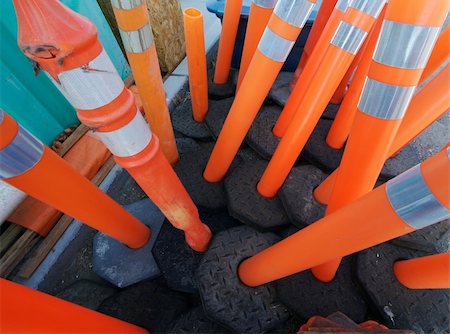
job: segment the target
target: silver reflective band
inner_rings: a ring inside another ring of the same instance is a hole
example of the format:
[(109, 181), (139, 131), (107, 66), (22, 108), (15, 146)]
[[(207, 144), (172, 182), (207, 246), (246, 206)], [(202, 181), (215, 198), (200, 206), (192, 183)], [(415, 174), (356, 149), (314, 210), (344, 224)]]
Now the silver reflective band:
[(276, 4), (277, 0), (253, 0), (253, 3), (259, 7), (268, 8), (274, 8), (275, 4)]
[(418, 165), (387, 182), (386, 189), (387, 196), (390, 203), (400, 218), (407, 224), (416, 229), (420, 229), (444, 220), (450, 218), (450, 211), (438, 201), (429, 189), (424, 180), (420, 169), (420, 165)]
[(120, 95), (124, 88), (124, 84), (122, 80), (108, 56), (103, 49), (98, 57), (82, 67), (59, 73), (58, 78), (61, 84), (60, 88), (65, 92), (65, 95), (69, 101), (76, 109), (85, 110), (92, 110), (103, 106), (111, 102)]
[(386, 2), (386, 0), (353, 0), (352, 4), (349, 6), (376, 18), (377, 18)]
[(416, 86), (397, 86), (384, 83), (368, 78), (366, 80), (358, 105), (358, 110), (374, 117), (389, 120), (402, 119), (408, 107), (414, 93)]
[(144, 3), (144, 0), (111, 0), (111, 2), (112, 6), (119, 9), (128, 10), (132, 9), (139, 6), (143, 3)]
[(279, 0), (275, 7), (274, 12), (279, 18), (288, 23), (292, 25), (297, 27), (302, 28), (307, 20), (315, 4), (307, 0)]
[(139, 53), (143, 52), (147, 49), (153, 44), (154, 40), (150, 24), (148, 23), (142, 27), (137, 30), (129, 31), (125, 31), (119, 28), (119, 30), (123, 43), (126, 52), (133, 53)]
[(335, 6), (335, 9), (341, 10), (340, 11), (345, 13), (348, 8), (351, 3), (352, 5), (353, 0), (338, 0)]
[(266, 27), (263, 35), (258, 45), (258, 50), (266, 56), (271, 59), (280, 62), (284, 62), (287, 58), (291, 50), (295, 43), (295, 41), (291, 41), (283, 38), (276, 34), (271, 31), (269, 27)]
[(419, 26), (408, 24), (400, 23), (388, 20), (384, 20), (373, 58), (376, 61), (383, 64), (399, 68), (414, 69), (424, 68), (427, 62), (436, 40), (438, 38), (440, 27), (435, 27)]
[(367, 32), (361, 29), (346, 22), (341, 21), (330, 43), (352, 54), (356, 54), (367, 36)]
[(44, 146), (42, 142), (40, 141), (25, 129), (19, 125), (18, 131), (16, 136), (11, 143), (0, 151), (0, 179), (2, 179), (14, 177), (24, 173), (34, 167), (40, 160), (43, 154)]
[(150, 143), (152, 136), (150, 128), (139, 111), (137, 111), (135, 117), (127, 124), (121, 128), (110, 132), (95, 132), (95, 135), (106, 145), (113, 155), (120, 157), (125, 157), (134, 155), (140, 152)]

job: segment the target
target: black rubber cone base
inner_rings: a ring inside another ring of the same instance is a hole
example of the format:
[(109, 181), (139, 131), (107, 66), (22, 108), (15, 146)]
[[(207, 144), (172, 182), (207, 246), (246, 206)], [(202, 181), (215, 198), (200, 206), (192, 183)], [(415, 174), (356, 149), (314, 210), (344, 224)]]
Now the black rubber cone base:
[(334, 120), (339, 109), (340, 105), (330, 104), (332, 103), (328, 104), (323, 113), (321, 117), (323, 119), (325, 119)]
[(326, 207), (317, 202), (313, 196), (313, 190), (325, 179), (326, 175), (319, 169), (311, 165), (306, 165), (298, 167), (294, 167), (291, 171), (288, 177), (284, 183), (278, 194), (289, 218), (293, 224), (300, 228), (302, 228), (316, 221), (324, 216)]
[(211, 135), (214, 139), (217, 139), (219, 135), (232, 104), (234, 100), (234, 97), (229, 98), (217, 101), (209, 101), (209, 110), (206, 116), (205, 123), (210, 131)]
[(223, 184), (222, 182), (209, 183), (203, 177), (203, 171), (208, 161), (214, 144), (210, 143), (201, 145), (200, 150), (180, 155), (180, 159), (174, 168), (175, 171), (191, 197), (195, 204), (203, 208), (211, 210), (217, 210), (226, 207), (226, 199)]
[(402, 285), (395, 277), (392, 267), (395, 260), (414, 258), (430, 254), (384, 243), (361, 252), (358, 257), (357, 275), (362, 285), (367, 292), (374, 305), (382, 316), (384, 324), (391, 328), (407, 328), (413, 330), (418, 334), (431, 333), (446, 333), (450, 327), (449, 315), (450, 295), (450, 290), (446, 289), (429, 290), (425, 289), (409, 289)]
[(209, 141), (211, 138), (209, 131), (204, 122), (203, 123), (197, 122), (193, 119), (191, 100), (187, 97), (171, 114), (172, 124), (175, 130), (181, 133), (185, 136), (201, 140)]
[(234, 78), (236, 70), (232, 69), (231, 69), (229, 74), (228, 81), (224, 84), (214, 84), (213, 79), (214, 75), (211, 75), (208, 84), (208, 95), (210, 99), (215, 100), (219, 100), (228, 98), (234, 96), (235, 94), (236, 87), (234, 83)]
[(116, 286), (122, 288), (160, 275), (160, 271), (152, 254), (152, 249), (164, 220), (164, 216), (156, 206), (148, 199), (145, 199), (127, 206), (124, 208), (137, 218), (143, 223), (150, 227), (151, 231), (151, 236), (147, 244), (138, 249), (132, 249), (112, 238), (100, 232), (95, 235), (93, 242), (93, 271), (101, 277)]
[(191, 152), (195, 152), (199, 150), (200, 149), (200, 145), (193, 139), (191, 138), (184, 137), (180, 138), (176, 138), (176, 142), (179, 155)]
[(261, 108), (250, 129), (246, 137), (246, 143), (262, 157), (267, 160), (270, 160), (281, 139), (273, 135), (272, 130), (281, 112), (281, 108), (275, 105), (267, 106), (266, 105)]
[(261, 230), (271, 230), (289, 224), (289, 220), (278, 197), (268, 198), (262, 197), (257, 191), (256, 186), (267, 164), (265, 161), (256, 161), (252, 162), (243, 162), (236, 167), (225, 180), (225, 187), (228, 203), (228, 210), (230, 215), (246, 224)]
[(201, 306), (193, 309), (183, 314), (175, 320), (173, 326), (169, 329), (168, 333), (181, 334), (185, 334), (196, 333), (200, 334), (211, 333), (215, 333), (219, 334), (226, 333), (230, 333), (229, 330), (221, 326), (215, 322), (209, 319), (204, 312)]
[(303, 319), (307, 319), (313, 316), (317, 315), (325, 317), (335, 312), (339, 311), (344, 313), (357, 322), (361, 322), (365, 319), (367, 311), (367, 306), (359, 291), (358, 286), (352, 281), (351, 272), (352, 258), (346, 258), (343, 259), (336, 276), (332, 282), (328, 283), (321, 282), (314, 277), (310, 269), (277, 281), (276, 287), (281, 302)]
[(237, 275), (238, 265), (245, 259), (265, 249), (277, 241), (277, 237), (270, 233), (261, 233), (249, 227), (240, 226), (218, 233), (212, 241), (208, 251), (204, 254), (197, 272), (200, 293), (205, 312), (208, 317), (238, 333), (262, 333), (276, 327), (289, 318), (289, 313), (285, 307), (277, 301), (275, 291), (272, 285), (268, 284), (254, 288), (248, 287), (241, 283)]
[(285, 105), (288, 98), (291, 93), (289, 87), (293, 77), (293, 72), (280, 72), (272, 86), (268, 96), (271, 99), (280, 106), (282, 107)]

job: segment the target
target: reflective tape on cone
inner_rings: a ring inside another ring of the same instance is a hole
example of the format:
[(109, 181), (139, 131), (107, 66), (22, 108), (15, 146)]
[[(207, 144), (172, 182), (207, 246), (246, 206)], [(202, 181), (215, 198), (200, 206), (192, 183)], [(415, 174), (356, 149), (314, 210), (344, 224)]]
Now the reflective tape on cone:
[(133, 74), (143, 106), (144, 111), (154, 133), (160, 138), (162, 150), (171, 164), (176, 163), (179, 158), (167, 103), (158, 60), (152, 29), (150, 24), (147, 5), (144, 0), (111, 0), (112, 5), (121, 37)]
[[(337, 256), (346, 256), (414, 231), (418, 228), (432, 225), (450, 217), (450, 199), (445, 195), (448, 191), (450, 163), (448, 149), (445, 149), (412, 170), (407, 172), (374, 190), (348, 205), (319, 220), (291, 236), (242, 262), (238, 269), (239, 276), (243, 283), (250, 286), (257, 286), (306, 270), (333, 259)], [(418, 218), (410, 216), (412, 212), (420, 214)], [(405, 184), (409, 191), (405, 197)], [(364, 217), (364, 224), (361, 223), (361, 217)]]
[[(444, 1), (433, 3), (423, 0), (417, 1), (406, 12), (400, 4), (401, 0), (390, 0), (372, 61), (358, 105), (358, 109), (346, 147), (341, 162), (339, 171), (327, 209), (328, 214), (350, 203), (370, 191), (374, 186), (402, 120), (412, 98), (416, 86), (419, 80), (436, 41), (447, 12), (448, 4)], [(325, 264), (313, 269), (313, 273), (319, 280), (327, 282), (333, 279), (339, 264), (339, 260), (329, 264)]]
[(443, 29), (442, 29), (427, 63), (427, 64), (423, 72), (420, 80), (418, 84), (419, 86), (433, 73), (449, 58), (450, 54), (450, 25)]
[(277, 4), (261, 39), (239, 90), (235, 98), (207, 165), (203, 177), (210, 182), (218, 182), (224, 177), (261, 106), (299, 34), (314, 6), (315, 0), (297, 0), (293, 1), (285, 0), (279, 0)]
[[(348, 10), (331, 39), (322, 61), (310, 83), (295, 115), (260, 180), (257, 187), (259, 193), (265, 197), (274, 197), (281, 187), (326, 107), (330, 99), (352, 62), (364, 42), (367, 35), (376, 21), (372, 15), (373, 7), (368, 8), (367, 13), (354, 6)], [(380, 0), (375, 15), (379, 14), (384, 5), (384, 1)], [(358, 3), (362, 9), (366, 10), (364, 5), (370, 1), (366, 0), (366, 2)]]

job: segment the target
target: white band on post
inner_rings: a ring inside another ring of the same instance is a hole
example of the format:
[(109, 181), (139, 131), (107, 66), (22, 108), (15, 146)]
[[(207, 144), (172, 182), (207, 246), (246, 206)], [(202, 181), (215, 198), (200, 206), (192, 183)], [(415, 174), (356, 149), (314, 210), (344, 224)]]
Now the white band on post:
[(295, 43), (295, 41), (291, 41), (284, 38), (276, 34), (267, 26), (258, 45), (258, 50), (266, 56), (271, 59), (280, 62), (284, 62), (287, 58), (291, 50)]
[(355, 26), (343, 21), (341, 21), (330, 43), (354, 55), (358, 52), (365, 39), (367, 35), (367, 32)]
[(310, 15), (315, 4), (307, 0), (279, 0), (275, 7), (274, 12), (279, 18), (287, 23), (297, 27), (302, 28)]
[(116, 8), (124, 10), (130, 10), (141, 5), (143, 2), (144, 4), (144, 0), (111, 0), (111, 5)]
[(119, 32), (121, 36), (125, 50), (129, 53), (141, 53), (148, 49), (153, 43), (154, 39), (150, 24), (149, 23), (136, 30), (130, 31), (125, 31), (119, 28)]

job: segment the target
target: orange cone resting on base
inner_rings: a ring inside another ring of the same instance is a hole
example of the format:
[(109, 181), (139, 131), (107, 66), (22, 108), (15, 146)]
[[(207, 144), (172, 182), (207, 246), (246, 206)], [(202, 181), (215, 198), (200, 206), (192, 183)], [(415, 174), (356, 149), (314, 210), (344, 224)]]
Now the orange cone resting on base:
[[(319, 220), (289, 237), (242, 262), (238, 269), (238, 273), (242, 282), (249, 286), (258, 286), (314, 267), (321, 263), (327, 262), (339, 256), (345, 256), (450, 218), (450, 199), (447, 195), (450, 181), (450, 152), (447, 148), (421, 164), (400, 175), (348, 205)], [(363, 224), (360, 217), (364, 217)]]
[(186, 54), (188, 65), (188, 69), (189, 83), (192, 107), (194, 121), (203, 122), (208, 111), (208, 88), (207, 75), (206, 56), (204, 38), (203, 17), (201, 12), (194, 8), (189, 8), (183, 11), (184, 21), (186, 48)]
[[(151, 181), (140, 183), (146, 193), (175, 226), (183, 230), (187, 235), (186, 239), (195, 250), (204, 251), (211, 237), (208, 227), (200, 222), (195, 206), (178, 178), (174, 177), (174, 173), (170, 165), (161, 152), (156, 138), (140, 113), (136, 109), (133, 95), (125, 86), (106, 53), (97, 39), (96, 27), (86, 19), (76, 14), (56, 0), (36, 0), (32, 1), (14, 0), (19, 24), (19, 44), (26, 55), (38, 63), (41, 68), (49, 73), (75, 108), (80, 121), (92, 128), (96, 129), (96, 135), (109, 149), (118, 163), (126, 168), (133, 168), (133, 174), (144, 173), (150, 169), (154, 169), (150, 162), (158, 166), (156, 178), (161, 187), (153, 189)], [(42, 45), (51, 46), (54, 57), (48, 58), (47, 50), (42, 51)], [(70, 53), (57, 53), (68, 49)], [(140, 168), (141, 164), (147, 168)]]

